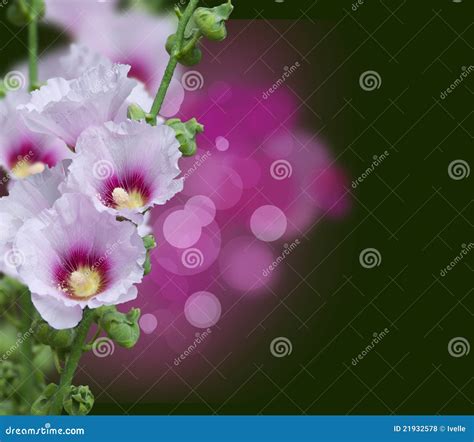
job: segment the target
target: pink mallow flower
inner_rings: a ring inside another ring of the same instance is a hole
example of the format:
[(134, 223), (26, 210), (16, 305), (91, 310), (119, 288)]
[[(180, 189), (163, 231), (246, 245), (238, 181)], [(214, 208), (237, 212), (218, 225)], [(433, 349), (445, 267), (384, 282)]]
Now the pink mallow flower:
[(101, 126), (89, 128), (81, 136), (76, 145), (77, 156), (71, 166), (67, 184), (72, 191), (84, 193), (92, 198), (97, 208), (137, 221), (135, 214), (142, 213), (153, 206), (164, 204), (183, 189), (183, 179), (177, 178), (180, 173), (178, 162), (181, 154), (174, 130), (165, 125), (151, 126), (143, 122), (128, 121), (120, 124), (109, 122)]
[(44, 172), (28, 177), (23, 180), (15, 181), (9, 190), (9, 195), (4, 197), (0, 198), (0, 271), (16, 277), (18, 276), (16, 269), (17, 265), (23, 261), (23, 254), (18, 250), (13, 247), (14, 237), (23, 224), (28, 220), (39, 215), (43, 210), (51, 208), (54, 203), (62, 195), (58, 187), (65, 181), (67, 164), (66, 160), (50, 170), (48, 167)]
[(19, 229), (14, 246), (25, 257), (18, 265), (18, 272), (22, 280), (30, 288), (33, 303), (43, 319), (56, 329), (74, 328), (80, 321), (84, 307), (97, 308), (104, 305), (115, 305), (135, 299), (137, 295), (136, 284), (142, 280), (144, 263), (146, 252), (142, 240), (133, 224), (126, 221), (120, 222), (111, 214), (98, 211), (86, 195), (69, 193), (58, 199), (51, 209), (42, 212), (38, 217), (29, 220)]
[(56, 136), (60, 138), (73, 148), (79, 136), (84, 130), (93, 125), (97, 125), (114, 119), (137, 83), (127, 77), (129, 66), (115, 64), (110, 67), (100, 64), (89, 69), (76, 79), (68, 80), (59, 77), (51, 79), (40, 89), (32, 93), (31, 102), (17, 107), (23, 116), (28, 127), (33, 131)]
[(71, 157), (71, 153), (64, 142), (54, 137), (33, 133), (26, 127), (20, 114), (16, 109), (18, 106), (28, 102), (30, 98), (29, 94), (21, 90), (9, 92), (3, 100), (0, 100), (0, 165), (14, 178), (24, 178), (31, 175), (42, 172), (47, 166), (51, 167), (63, 159)]

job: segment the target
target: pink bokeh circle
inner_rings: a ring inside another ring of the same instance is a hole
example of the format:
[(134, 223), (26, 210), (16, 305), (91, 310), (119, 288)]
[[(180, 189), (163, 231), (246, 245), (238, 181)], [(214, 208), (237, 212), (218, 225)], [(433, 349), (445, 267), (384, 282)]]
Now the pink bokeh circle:
[(217, 297), (212, 293), (204, 291), (200, 291), (195, 293), (189, 297), (185, 304), (184, 309), (185, 317), (190, 324), (198, 328), (208, 328), (214, 326), (220, 318), (222, 310), (221, 305)]
[[(155, 223), (154, 230), (157, 234), (156, 240), (159, 245), (156, 252), (152, 254), (152, 264), (159, 266), (176, 275), (185, 276), (195, 275), (204, 272), (214, 263), (218, 256), (221, 248), (221, 235), (219, 227), (215, 221), (213, 221), (205, 227), (199, 227), (200, 233), (199, 239), (189, 247), (184, 248), (176, 246), (168, 241), (164, 235), (162, 225), (169, 220), (169, 210), (161, 215)], [(186, 209), (186, 213), (190, 213), (190, 210)], [(183, 242), (178, 243), (183, 245)]]
[(193, 246), (199, 239), (201, 235), (201, 223), (199, 219), (192, 211), (186, 210), (176, 210), (167, 216), (163, 224), (163, 233), (166, 240), (175, 247), (180, 248), (187, 248)]
[(216, 149), (220, 151), (227, 151), (229, 148), (230, 143), (229, 142), (225, 137), (219, 136), (218, 136), (215, 141)]
[(255, 210), (250, 219), (250, 226), (253, 234), (262, 241), (269, 242), (277, 240), (283, 236), (287, 228), (287, 219), (283, 211), (277, 207), (272, 205), (264, 205)]
[(140, 327), (142, 331), (146, 334), (150, 334), (154, 332), (157, 327), (158, 323), (157, 318), (152, 314), (145, 314), (140, 318), (139, 323)]
[(265, 276), (267, 270), (272, 263), (274, 259), (273, 253), (267, 244), (261, 242), (250, 236), (240, 236), (228, 242), (222, 251), (219, 261), (222, 277), (229, 286), (240, 291), (249, 292), (253, 292), (263, 288), (271, 281), (276, 272), (271, 273), (271, 276)]
[(186, 202), (185, 206), (185, 210), (191, 211), (199, 220), (202, 226), (206, 226), (210, 224), (214, 219), (216, 214), (216, 209), (215, 205), (212, 200), (208, 197), (204, 195), (198, 195), (193, 197), (192, 197)]

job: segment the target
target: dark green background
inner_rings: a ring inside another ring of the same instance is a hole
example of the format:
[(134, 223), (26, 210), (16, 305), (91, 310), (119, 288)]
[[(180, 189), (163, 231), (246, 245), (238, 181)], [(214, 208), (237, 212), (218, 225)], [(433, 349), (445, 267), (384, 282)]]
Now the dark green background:
[[(286, 1), (280, 4), (270, 0), (248, 2), (236, 0), (235, 18), (260, 20), (265, 27), (264, 18), (294, 19), (298, 23), (283, 21), (276, 25), (285, 38), (279, 39), (281, 45), (291, 44), (308, 57), (304, 65), (305, 83), (298, 90), (305, 103), (307, 128), (315, 128), (329, 142), (339, 161), (355, 179), (370, 165), (373, 156), (388, 150), (391, 155), (352, 193), (353, 209), (350, 218), (338, 223), (322, 221), (313, 229), (310, 238), (286, 263), (292, 267), (279, 291), (283, 300), (306, 324), (305, 328), (275, 301), (282, 314), (264, 324), (270, 336), (286, 336), (292, 340), (293, 354), (279, 360), (270, 355), (266, 341), (263, 349), (249, 349), (249, 358), (240, 366), (227, 367), (226, 373), (233, 372), (225, 387), (215, 372), (210, 378), (216, 389), (227, 388), (232, 392), (242, 386), (229, 402), (212, 403), (221, 413), (396, 414), (470, 414), (474, 411), (473, 353), (457, 359), (448, 354), (448, 342), (459, 335), (474, 344), (473, 322), (474, 302), (472, 291), (473, 252), (443, 278), (439, 272), (461, 251), (461, 245), (473, 242), (472, 175), (458, 182), (448, 177), (448, 165), (459, 158), (473, 166), (473, 73), (443, 101), (439, 94), (459, 77), (462, 67), (473, 65), (473, 1), (366, 1), (354, 12), (350, 1)], [(0, 31), (2, 70), (25, 51), (19, 40), (26, 41), (22, 32), (15, 38), (2, 16)], [(350, 361), (370, 343), (373, 333), (388, 328), (391, 333), (354, 368)], [(367, 270), (359, 264), (359, 252), (368, 247), (376, 248), (382, 255), (381, 266)], [(376, 70), (383, 80), (380, 88), (370, 93), (359, 88), (359, 76), (367, 70)], [(145, 403), (134, 406), (132, 413), (168, 413), (176, 404), (164, 401), (158, 404)], [(210, 413), (195, 395), (177, 408), (175, 413)], [(99, 413), (122, 413), (113, 403), (99, 402), (94, 410)], [(42, 46), (54, 41), (55, 33), (42, 32)], [(315, 83), (312, 72), (322, 74), (323, 82)], [(319, 26), (327, 31), (322, 35), (311, 31)], [(321, 56), (329, 51), (335, 52), (330, 61)], [(270, 59), (278, 44), (264, 56)], [(313, 110), (322, 118), (316, 121)]]

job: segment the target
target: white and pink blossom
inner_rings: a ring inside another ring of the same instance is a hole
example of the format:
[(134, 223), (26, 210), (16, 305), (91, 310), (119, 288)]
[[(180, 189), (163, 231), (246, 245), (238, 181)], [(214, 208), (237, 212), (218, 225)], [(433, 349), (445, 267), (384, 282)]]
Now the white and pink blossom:
[(84, 307), (97, 308), (104, 305), (114, 305), (134, 300), (138, 294), (135, 284), (141, 282), (143, 275), (143, 266), (146, 253), (143, 243), (133, 223), (117, 221), (115, 216), (105, 212), (99, 212), (88, 197), (83, 194), (64, 194), (51, 208), (44, 211), (38, 216), (27, 221), (20, 229), (15, 240), (14, 247), (22, 253), (23, 258), (18, 266), (18, 272), (22, 280), (30, 289), (33, 303), (43, 319), (56, 329), (74, 328), (80, 321)]

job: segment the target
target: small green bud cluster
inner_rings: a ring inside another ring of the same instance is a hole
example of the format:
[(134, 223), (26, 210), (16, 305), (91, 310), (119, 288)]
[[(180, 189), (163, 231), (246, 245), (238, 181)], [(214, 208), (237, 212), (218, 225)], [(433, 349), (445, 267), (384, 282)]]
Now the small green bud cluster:
[[(225, 39), (227, 35), (227, 31), (225, 23), (229, 18), (233, 10), (233, 6), (230, 0), (228, 2), (219, 6), (212, 8), (208, 8), (200, 7), (196, 9), (186, 26), (184, 34), (184, 40), (181, 48), (177, 48), (177, 37), (175, 33), (168, 37), (166, 44), (166, 49), (170, 55), (176, 55), (179, 63), (185, 66), (192, 66), (198, 64), (202, 58), (202, 52), (198, 45), (201, 38), (205, 37), (210, 40), (217, 41), (221, 41)], [(178, 15), (181, 19), (181, 14), (178, 10)]]
[[(90, 386), (77, 386), (71, 385), (65, 394), (63, 400), (63, 405), (64, 409), (69, 415), (76, 416), (80, 416), (87, 415), (92, 410), (94, 403), (94, 396), (89, 387)], [(31, 414), (43, 416), (50, 414), (54, 397), (58, 392), (58, 385), (51, 382), (43, 391), (36, 400), (31, 407)]]
[(94, 396), (89, 387), (90, 386), (71, 386), (69, 392), (65, 396), (63, 402), (63, 406), (65, 410), (69, 415), (76, 416), (83, 416), (89, 414), (93, 407), (94, 403)]
[(196, 139), (196, 135), (204, 131), (204, 126), (199, 123), (194, 117), (188, 121), (183, 123), (180, 119), (171, 119), (165, 122), (167, 125), (174, 129), (177, 139), (180, 144), (180, 150), (184, 156), (191, 156), (195, 154), (197, 149)]
[(207, 8), (201, 7), (196, 9), (193, 18), (195, 24), (204, 36), (210, 40), (221, 41), (227, 37), (227, 30), (225, 25), (225, 21), (228, 20), (233, 10), (233, 7), (230, 0), (228, 2), (219, 6), (212, 8)]
[(48, 325), (47, 321), (41, 320), (36, 320), (32, 327), (34, 331), (35, 337), (38, 342), (45, 345), (48, 345), (53, 348), (59, 350), (68, 350), (72, 345), (76, 336), (76, 328), (69, 329), (57, 330)]
[(97, 310), (99, 315), (98, 319), (98, 323), (106, 332), (109, 338), (115, 342), (120, 346), (126, 348), (132, 348), (138, 341), (140, 334), (140, 330), (138, 322), (141, 313), (139, 308), (132, 308), (127, 314), (118, 312), (115, 306), (108, 306), (106, 307), (102, 307)]

